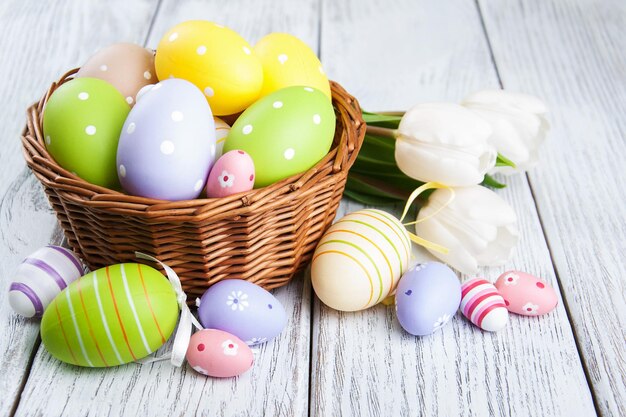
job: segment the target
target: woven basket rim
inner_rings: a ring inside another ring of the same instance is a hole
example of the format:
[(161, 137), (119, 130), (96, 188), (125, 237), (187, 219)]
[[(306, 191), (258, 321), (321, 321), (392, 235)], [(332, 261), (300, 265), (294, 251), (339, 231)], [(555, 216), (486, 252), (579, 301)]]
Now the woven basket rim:
[[(190, 200), (168, 201), (135, 196), (89, 183), (58, 165), (45, 148), (42, 123), (45, 104), (53, 92), (62, 84), (72, 79), (79, 68), (75, 68), (64, 74), (58, 81), (53, 83), (42, 98), (27, 109), (27, 123), (22, 134), (23, 153), (28, 165), (41, 182), (60, 191), (70, 200), (96, 208), (129, 215), (150, 218), (156, 218), (164, 222), (213, 217), (228, 213), (229, 217), (249, 212), (257, 207), (266, 206), (272, 199), (298, 191), (303, 192), (312, 185), (329, 177), (324, 172), (331, 168), (331, 175), (349, 170), (355, 160), (362, 144), (365, 133), (365, 126), (358, 101), (348, 94), (339, 83), (330, 80), (333, 104), (336, 113), (337, 125), (333, 144), (327, 155), (310, 169), (265, 187), (223, 198), (198, 198)], [(354, 128), (346, 128), (350, 123)]]

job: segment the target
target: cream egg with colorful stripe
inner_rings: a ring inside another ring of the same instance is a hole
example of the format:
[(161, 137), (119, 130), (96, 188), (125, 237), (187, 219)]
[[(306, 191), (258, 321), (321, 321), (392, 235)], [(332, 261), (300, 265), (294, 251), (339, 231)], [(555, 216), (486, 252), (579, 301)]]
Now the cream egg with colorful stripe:
[(311, 270), (312, 285), (317, 295), (323, 303), (334, 309), (344, 311), (354, 311), (366, 309), (380, 302), (395, 291), (399, 279), (408, 267), (411, 250), (411, 241), (405, 228), (395, 217), (383, 211), (374, 209), (365, 209), (348, 214), (331, 226), (321, 239), (314, 254)]
[(91, 367), (106, 367), (128, 363), (147, 356), (163, 345), (173, 332), (178, 318), (178, 307), (176, 295), (168, 280), (155, 269), (145, 265), (133, 263), (125, 263), (102, 268), (85, 275), (71, 284), (55, 298), (45, 311), (41, 325), (42, 342), (50, 354), (61, 361), (75, 365)]
[(224, 121), (218, 117), (214, 117), (215, 128), (216, 134), (216, 153), (215, 160), (222, 156), (224, 144), (228, 135), (230, 131), (230, 126)]

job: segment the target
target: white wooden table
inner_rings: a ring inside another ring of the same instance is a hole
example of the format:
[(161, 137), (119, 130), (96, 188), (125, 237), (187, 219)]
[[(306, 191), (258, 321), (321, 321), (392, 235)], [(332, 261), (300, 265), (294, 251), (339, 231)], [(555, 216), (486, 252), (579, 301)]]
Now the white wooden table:
[[(329, 76), (343, 84), (369, 110), (405, 109), (418, 102), (435, 100), (458, 101), (468, 92), (491, 86), (535, 94), (549, 102), (552, 130), (543, 151), (541, 166), (528, 174), (506, 179), (509, 187), (498, 193), (516, 208), (523, 236), (507, 268), (531, 271), (553, 283), (562, 300), (554, 312), (542, 318), (512, 317), (508, 328), (494, 335), (480, 332), (459, 315), (440, 332), (418, 339), (401, 330), (391, 309), (381, 306), (357, 313), (339, 313), (323, 306), (312, 292), (306, 276), (275, 292), (288, 311), (289, 325), (278, 339), (260, 348), (253, 370), (236, 379), (208, 379), (187, 368), (173, 368), (167, 363), (125, 366), (111, 369), (80, 369), (53, 360), (40, 343), (38, 322), (13, 315), (6, 301), (0, 302), (0, 415), (91, 416), (123, 415), (370, 416), (626, 416), (625, 198), (626, 112), (626, 3), (619, 0), (426, 0), (364, 1), (301, 0), (247, 1), (151, 0), (67, 1), (2, 0), (0, 8), (0, 279), (5, 292), (18, 261), (41, 246), (62, 241), (62, 235), (41, 188), (23, 162), (19, 137), (27, 106), (67, 69), (80, 65), (96, 49), (117, 41), (130, 41), (154, 47), (167, 28), (185, 19), (205, 19), (227, 24), (253, 43), (266, 33), (283, 30), (301, 38), (319, 53)], [(493, 267), (482, 272), (493, 279), (506, 269)], [(344, 200), (339, 215), (361, 206)], [(416, 250), (417, 260), (427, 256)]]

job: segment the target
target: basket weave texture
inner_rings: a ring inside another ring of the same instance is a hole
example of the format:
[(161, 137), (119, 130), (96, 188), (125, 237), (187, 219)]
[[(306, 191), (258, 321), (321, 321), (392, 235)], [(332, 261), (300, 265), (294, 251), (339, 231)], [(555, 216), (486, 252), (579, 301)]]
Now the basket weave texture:
[(151, 254), (169, 265), (179, 274), (184, 288), (191, 300), (200, 295), (211, 285), (225, 279), (245, 279), (269, 289), (284, 285), (307, 265), (320, 238), (333, 221), (343, 193), (348, 172), (355, 160), (363, 140), (365, 128), (358, 102), (338, 84), (330, 81), (337, 122), (334, 141), (330, 152), (316, 165), (307, 171), (266, 187), (220, 199), (199, 199), (171, 202), (128, 195), (88, 183), (59, 166), (45, 149), (43, 130), (43, 110), (50, 95), (77, 72), (75, 68), (53, 84), (43, 98), (28, 109), (26, 126), (22, 135), (23, 153), (28, 165), (42, 184), (70, 246), (92, 270), (120, 262), (136, 262), (135, 250)]

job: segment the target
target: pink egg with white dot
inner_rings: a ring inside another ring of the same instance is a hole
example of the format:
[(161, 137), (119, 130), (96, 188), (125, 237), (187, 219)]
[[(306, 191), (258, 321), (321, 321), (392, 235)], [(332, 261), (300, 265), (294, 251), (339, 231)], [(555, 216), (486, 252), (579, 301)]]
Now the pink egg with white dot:
[(531, 316), (535, 316), (549, 313), (558, 305), (558, 298), (554, 289), (544, 280), (527, 273), (519, 271), (507, 271), (498, 278), (495, 284), (496, 287), (504, 299), (507, 308), (510, 312), (522, 315)]
[(229, 196), (235, 194), (252, 190), (254, 186), (255, 174), (254, 163), (250, 155), (241, 150), (233, 150), (226, 153), (219, 158), (213, 167), (208, 177), (206, 189), (207, 196), (211, 198), (216, 198)]
[(186, 358), (190, 366), (196, 371), (207, 376), (218, 377), (232, 377), (237, 376), (247, 371), (252, 365), (254, 361), (254, 356), (248, 345), (232, 334), (220, 330), (212, 329), (205, 329), (197, 332), (191, 337), (186, 354)]

